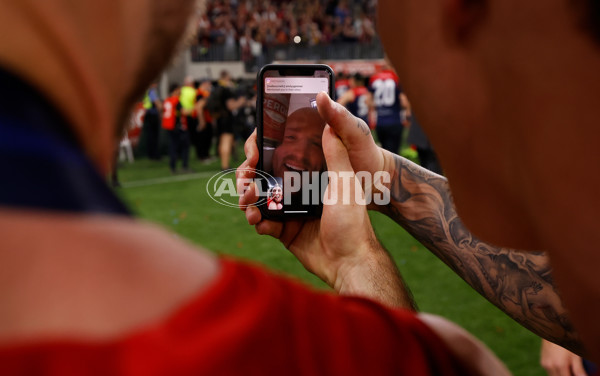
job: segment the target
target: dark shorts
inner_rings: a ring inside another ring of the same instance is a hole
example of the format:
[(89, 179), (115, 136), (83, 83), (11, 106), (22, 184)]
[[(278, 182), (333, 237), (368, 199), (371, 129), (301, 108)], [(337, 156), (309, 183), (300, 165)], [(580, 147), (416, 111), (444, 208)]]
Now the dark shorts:
[(392, 124), (388, 125), (376, 126), (376, 131), (379, 141), (384, 149), (396, 154), (399, 154), (402, 141), (403, 128), (402, 124)]
[(217, 120), (217, 132), (219, 136), (223, 134), (234, 134), (233, 120), (235, 120), (231, 117), (229, 116), (225, 116), (218, 119)]

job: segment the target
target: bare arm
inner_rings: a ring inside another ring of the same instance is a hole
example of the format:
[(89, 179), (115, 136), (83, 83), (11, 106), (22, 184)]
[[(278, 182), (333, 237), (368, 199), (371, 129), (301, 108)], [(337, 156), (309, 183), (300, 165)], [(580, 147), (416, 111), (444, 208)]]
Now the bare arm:
[(369, 251), (364, 252), (364, 257), (358, 262), (344, 265), (338, 270), (336, 281), (331, 284), (335, 291), (341, 295), (358, 296), (363, 296), (377, 301), (388, 306), (392, 307), (408, 309), (415, 311), (418, 309), (411, 293), (401, 276), (400, 272), (388, 252), (379, 242), (373, 233)]
[(582, 353), (582, 347), (569, 319), (553, 280), (548, 258), (543, 252), (525, 252), (492, 246), (479, 240), (468, 231), (456, 213), (447, 181), (444, 177), (434, 174), (403, 158), (390, 153), (385, 156), (387, 164), (392, 172), (391, 195), (391, 203), (385, 207), (378, 209), (396, 221), (452, 269), (471, 286), (487, 299), (522, 325), (540, 336), (578, 353)]
[(410, 122), (410, 117), (412, 116), (412, 112), (410, 102), (409, 102), (407, 97), (404, 93), (400, 93), (399, 97), (401, 105), (401, 106), (405, 111), (406, 117), (404, 121), (404, 126), (409, 126)]
[(246, 98), (242, 96), (243, 97), (236, 98), (238, 99), (231, 98), (226, 101), (226, 106), (229, 111), (235, 111), (246, 104)]

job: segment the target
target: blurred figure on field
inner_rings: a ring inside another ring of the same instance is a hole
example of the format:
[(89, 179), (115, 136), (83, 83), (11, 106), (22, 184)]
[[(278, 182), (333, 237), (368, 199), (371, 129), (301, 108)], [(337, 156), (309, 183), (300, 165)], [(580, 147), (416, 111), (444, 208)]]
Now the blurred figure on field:
[(235, 145), (240, 139), (243, 143), (251, 135), (255, 128), (256, 124), (256, 85), (255, 81), (251, 81), (251, 83), (247, 82), (241, 83), (236, 91), (235, 96), (239, 98), (243, 96), (246, 98), (245, 102), (235, 111), (233, 111), (234, 115), (234, 127)]
[(197, 158), (203, 161), (209, 161), (210, 157), (210, 150), (212, 146), (212, 142), (214, 133), (213, 128), (213, 120), (206, 106), (212, 91), (212, 85), (211, 80), (202, 80), (197, 91), (196, 102), (195, 108), (198, 120), (197, 133), (198, 141), (196, 146)]
[(436, 154), (428, 138), (418, 122), (417, 117), (413, 115), (411, 116), (409, 132), (407, 142), (412, 145), (416, 146), (420, 165), (429, 170), (438, 174), (442, 175), (443, 173)]
[(236, 97), (235, 90), (235, 85), (228, 71), (225, 70), (221, 72), (218, 84), (208, 101), (207, 105), (212, 117), (216, 121), (218, 137), (219, 138), (218, 145), (219, 156), (221, 161), (221, 169), (225, 170), (230, 168), (230, 161), (234, 144), (234, 137), (233, 116), (232, 112), (237, 110), (244, 105), (246, 101), (245, 97)]
[(182, 107), (180, 99), (181, 95), (181, 90), (177, 84), (170, 85), (170, 96), (165, 101), (163, 114), (162, 127), (168, 132), (169, 142), (169, 166), (173, 174), (177, 172), (176, 167), (179, 158), (182, 162), (182, 167), (184, 172), (189, 171), (189, 159), (190, 139), (185, 120), (183, 122)]
[(335, 91), (336, 99), (341, 98), (344, 94), (349, 88), (349, 83), (347, 75), (343, 72), (339, 72), (337, 75), (335, 83)]
[[(410, 116), (410, 105), (400, 86), (398, 77), (391, 67), (387, 63), (383, 70), (372, 76), (369, 83), (369, 90), (373, 96), (373, 105), (377, 114), (376, 130), (379, 141), (384, 149), (396, 154), (398, 154), (402, 141), (402, 133), (408, 117)], [(403, 117), (402, 113), (403, 109), (405, 112)]]
[(191, 76), (187, 76), (184, 81), (184, 84), (180, 91), (180, 99), (182, 115), (182, 119), (189, 135), (189, 140), (195, 147), (198, 137), (197, 133), (198, 121), (197, 115), (195, 110), (197, 91), (193, 78)]
[(159, 147), (160, 115), (162, 112), (162, 103), (159, 97), (156, 83), (153, 83), (147, 91), (143, 101), (143, 105), (145, 110), (143, 128), (142, 132), (145, 134), (147, 156), (153, 160), (160, 160)]
[(545, 369), (549, 376), (598, 376), (600, 374), (596, 365), (586, 360), (566, 349), (558, 345), (543, 339), (542, 340), (540, 354), (540, 364)]
[(349, 88), (338, 100), (338, 102), (347, 108), (353, 115), (362, 119), (368, 124), (369, 122), (369, 117), (370, 109), (372, 106), (372, 96), (371, 94), (365, 85), (365, 78), (359, 73), (357, 73), (349, 78)]

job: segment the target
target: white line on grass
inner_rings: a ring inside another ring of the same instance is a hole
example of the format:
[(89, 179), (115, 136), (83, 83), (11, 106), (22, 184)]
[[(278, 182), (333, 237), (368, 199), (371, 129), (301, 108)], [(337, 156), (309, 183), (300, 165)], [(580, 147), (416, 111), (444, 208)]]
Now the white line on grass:
[(122, 188), (133, 188), (164, 184), (176, 182), (179, 182), (211, 177), (217, 173), (213, 172), (201, 172), (203, 173), (198, 173), (167, 177), (151, 179), (135, 181), (126, 183), (122, 183)]

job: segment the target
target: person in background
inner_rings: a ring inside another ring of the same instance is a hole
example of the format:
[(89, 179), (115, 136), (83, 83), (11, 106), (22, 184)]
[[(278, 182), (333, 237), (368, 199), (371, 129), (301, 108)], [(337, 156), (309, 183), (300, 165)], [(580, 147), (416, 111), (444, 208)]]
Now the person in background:
[(443, 175), (442, 170), (432, 145), (419, 124), (416, 116), (413, 114), (410, 120), (410, 126), (407, 141), (410, 144), (416, 147), (419, 159), (419, 164), (423, 167), (437, 174)]
[(159, 97), (156, 83), (153, 83), (147, 91), (143, 101), (143, 105), (145, 112), (142, 132), (144, 133), (146, 141), (146, 149), (148, 157), (153, 160), (160, 160), (159, 143), (160, 117), (162, 110), (162, 102)]
[(174, 175), (177, 171), (177, 162), (180, 158), (182, 162), (182, 168), (184, 172), (189, 172), (189, 161), (190, 137), (186, 127), (187, 122), (182, 120), (182, 106), (180, 100), (181, 94), (181, 90), (177, 84), (170, 85), (170, 96), (164, 102), (164, 106), (162, 125), (163, 129), (167, 131), (169, 139), (169, 168)]
[(197, 152), (197, 157), (204, 162), (210, 162), (210, 152), (212, 145), (214, 131), (213, 130), (212, 118), (206, 107), (206, 105), (212, 91), (212, 84), (210, 80), (204, 79), (206, 80), (202, 80), (197, 91), (195, 110), (197, 115), (198, 120), (197, 135), (198, 139)]
[(359, 72), (350, 77), (349, 82), (349, 89), (338, 99), (338, 103), (344, 106), (355, 116), (361, 119), (367, 123), (369, 123), (370, 113), (372, 106), (372, 95), (365, 85), (365, 79)]
[(221, 72), (218, 86), (214, 92), (217, 110), (215, 116), (219, 141), (218, 142), (218, 149), (221, 162), (221, 169), (226, 170), (230, 168), (230, 162), (235, 141), (233, 112), (245, 105), (246, 99), (244, 96), (236, 96), (236, 86), (227, 70)]
[(335, 92), (336, 98), (341, 98), (344, 94), (349, 88), (349, 83), (348, 78), (345, 72), (341, 71), (337, 73), (337, 76), (335, 82)]
[[(407, 120), (410, 115), (410, 106), (406, 96), (402, 91), (397, 74), (387, 63), (382, 70), (371, 77), (368, 88), (373, 97), (373, 105), (377, 115), (376, 126), (376, 131), (379, 141), (384, 149), (393, 153), (398, 154), (402, 143), (403, 127), (408, 125)], [(404, 117), (402, 114), (404, 110)]]
[(184, 83), (181, 89), (180, 99), (183, 124), (189, 134), (190, 143), (192, 143), (195, 147), (197, 139), (198, 117), (195, 108), (196, 103), (197, 91), (193, 77), (188, 76), (184, 79)]

